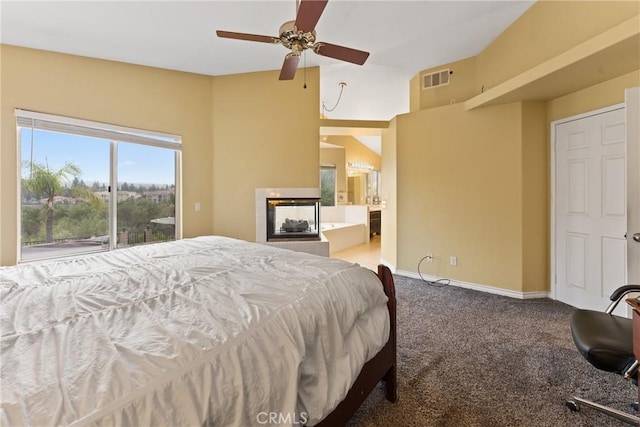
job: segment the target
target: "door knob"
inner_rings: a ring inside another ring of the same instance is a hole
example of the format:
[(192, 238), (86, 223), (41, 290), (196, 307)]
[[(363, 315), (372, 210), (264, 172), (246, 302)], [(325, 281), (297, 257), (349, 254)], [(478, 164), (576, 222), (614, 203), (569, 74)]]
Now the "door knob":
[(633, 234), (633, 240), (637, 242), (640, 242), (640, 233), (637, 233)]

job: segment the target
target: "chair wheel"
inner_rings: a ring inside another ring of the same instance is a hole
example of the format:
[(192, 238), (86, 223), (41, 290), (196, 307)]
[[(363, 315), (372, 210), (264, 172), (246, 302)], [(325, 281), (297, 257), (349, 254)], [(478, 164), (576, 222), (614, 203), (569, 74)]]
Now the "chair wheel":
[(578, 412), (580, 408), (576, 402), (572, 400), (567, 400), (566, 402), (566, 406), (573, 412)]
[(631, 404), (631, 407), (637, 411), (638, 411), (638, 402), (635, 402)]

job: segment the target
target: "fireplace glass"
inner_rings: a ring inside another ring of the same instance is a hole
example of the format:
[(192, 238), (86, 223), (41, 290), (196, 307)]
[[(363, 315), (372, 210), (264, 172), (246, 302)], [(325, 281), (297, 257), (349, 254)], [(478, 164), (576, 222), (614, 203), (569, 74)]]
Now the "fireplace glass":
[(320, 202), (320, 198), (267, 198), (267, 241), (282, 240), (320, 240), (319, 226)]

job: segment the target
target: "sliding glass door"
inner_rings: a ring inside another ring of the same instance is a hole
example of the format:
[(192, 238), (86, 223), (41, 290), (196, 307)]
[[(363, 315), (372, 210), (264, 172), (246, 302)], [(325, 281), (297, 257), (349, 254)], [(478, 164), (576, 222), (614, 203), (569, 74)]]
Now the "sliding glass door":
[(179, 137), (155, 133), (145, 134), (141, 131), (16, 110), (21, 163), (20, 208), (20, 261), (78, 255), (136, 245), (160, 242), (180, 238), (179, 215), (179, 190), (180, 150)]
[(21, 129), (20, 140), (22, 162), (21, 175), (21, 259), (26, 260), (99, 251), (104, 249), (104, 242), (108, 235), (109, 225), (108, 195), (110, 142), (101, 139), (35, 129)]
[(119, 143), (117, 147), (117, 215), (118, 247), (171, 240), (175, 240), (176, 184), (176, 158), (174, 150), (163, 148), (127, 143)]

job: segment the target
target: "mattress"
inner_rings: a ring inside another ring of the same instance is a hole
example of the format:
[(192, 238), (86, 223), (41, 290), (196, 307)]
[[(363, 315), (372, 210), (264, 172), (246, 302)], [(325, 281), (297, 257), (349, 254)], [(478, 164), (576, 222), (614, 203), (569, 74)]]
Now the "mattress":
[(346, 262), (218, 236), (206, 236), (173, 242), (128, 248), (95, 255), (0, 268), (1, 392), (0, 425), (201, 425), (224, 426), (316, 424), (343, 399), (364, 364), (384, 346), (389, 336), (389, 320), (383, 288), (372, 271)]

